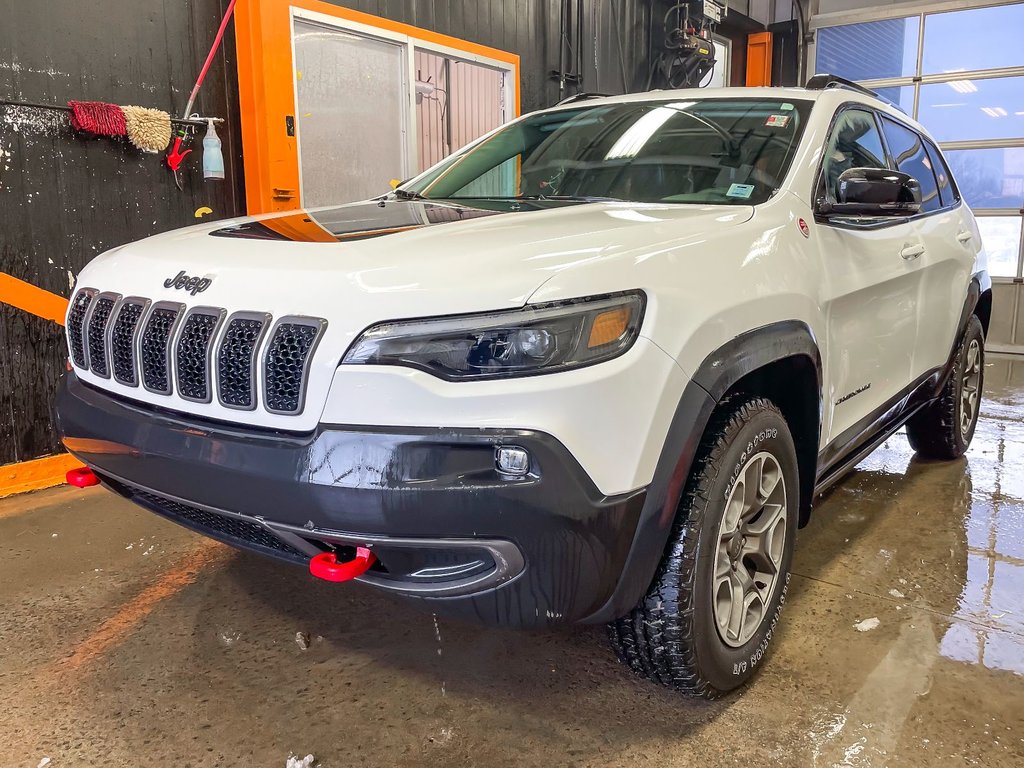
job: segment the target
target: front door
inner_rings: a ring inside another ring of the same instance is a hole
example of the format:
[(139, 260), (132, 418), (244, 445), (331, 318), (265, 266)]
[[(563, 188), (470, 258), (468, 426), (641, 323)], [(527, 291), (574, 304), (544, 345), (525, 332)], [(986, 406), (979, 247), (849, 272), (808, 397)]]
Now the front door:
[[(822, 288), (828, 338), (824, 400), (825, 440), (839, 447), (867, 427), (911, 383), (913, 353), (917, 342), (920, 267), (913, 255), (923, 247), (915, 224), (904, 219), (850, 219), (826, 222), (816, 229), (826, 283)], [(834, 200), (838, 176), (845, 170), (856, 167), (887, 168), (886, 155), (874, 113), (867, 109), (849, 108), (840, 115), (827, 142), (823, 162), (823, 193)]]

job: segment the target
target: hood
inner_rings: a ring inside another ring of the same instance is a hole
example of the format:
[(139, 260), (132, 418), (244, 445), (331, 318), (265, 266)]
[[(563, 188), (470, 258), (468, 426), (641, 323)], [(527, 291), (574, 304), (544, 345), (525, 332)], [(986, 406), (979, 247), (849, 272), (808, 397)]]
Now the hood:
[(110, 251), (94, 260), (80, 275), (79, 285), (153, 299), (286, 314), (302, 314), (330, 318), (343, 307), (356, 325), (388, 319), (521, 307), (540, 286), (560, 270), (580, 268), (594, 261), (618, 258), (688, 237), (707, 237), (709, 232), (746, 222), (754, 213), (751, 206), (660, 205), (606, 202), (584, 204), (548, 201), (500, 201), (469, 206), (434, 201), (370, 201), (311, 211), (223, 221), (169, 232)]
[(305, 410), (288, 416), (260, 409), (246, 413), (212, 402), (185, 401), (176, 390), (171, 396), (124, 385), (77, 367), (78, 375), (90, 384), (136, 400), (221, 421), (253, 423), (278, 430), (307, 431), (315, 428), (343, 353), (366, 327), (382, 321), (520, 307), (549, 279), (566, 270), (584, 269), (595, 262), (623, 262), (622, 289), (634, 288), (629, 276), (635, 257), (665, 252), (666, 244), (695, 242), (750, 219), (753, 209), (745, 206), (665, 206), (610, 203), (467, 206), (417, 201), (387, 201), (382, 207), (378, 201), (280, 216), (239, 219), (169, 232), (107, 252), (91, 262), (79, 276), (78, 287), (207, 310), (206, 316), (269, 317), (266, 323), (305, 323), (320, 330), (302, 381), (306, 389)]

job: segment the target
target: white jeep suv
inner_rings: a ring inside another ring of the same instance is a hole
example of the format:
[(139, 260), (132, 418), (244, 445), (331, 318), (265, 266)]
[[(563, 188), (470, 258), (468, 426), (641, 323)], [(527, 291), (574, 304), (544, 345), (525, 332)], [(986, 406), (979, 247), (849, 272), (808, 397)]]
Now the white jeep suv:
[(58, 431), (89, 477), (160, 515), (230, 544), (298, 563), (325, 580), (357, 580), (420, 602), (429, 610), (497, 625), (608, 622), (614, 650), (636, 672), (686, 692), (712, 697), (739, 686), (761, 666), (786, 598), (796, 529), (807, 521), (813, 499), (901, 426), (923, 456), (951, 459), (966, 451), (977, 421), (991, 293), (978, 228), (935, 144), (921, 126), (872, 94), (836, 78), (817, 76), (803, 89), (690, 90), (580, 99), (523, 117), (493, 132), (381, 198), (339, 207), (215, 223), (167, 233), (102, 254), (83, 270), (66, 319), (71, 363), (57, 403)]

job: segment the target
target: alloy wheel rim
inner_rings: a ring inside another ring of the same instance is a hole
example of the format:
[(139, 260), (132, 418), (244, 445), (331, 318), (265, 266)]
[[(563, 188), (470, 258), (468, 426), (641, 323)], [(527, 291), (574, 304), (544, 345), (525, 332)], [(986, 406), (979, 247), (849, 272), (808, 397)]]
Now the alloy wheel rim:
[(739, 647), (747, 643), (761, 625), (779, 582), (785, 549), (788, 508), (785, 481), (780, 464), (771, 453), (761, 452), (748, 459), (741, 469), (729, 494), (718, 532), (712, 598), (716, 627), (723, 642), (730, 647)]
[(967, 351), (961, 383), (960, 402), (960, 429), (962, 437), (966, 437), (969, 433), (977, 416), (981, 379), (981, 347), (977, 339), (972, 339)]

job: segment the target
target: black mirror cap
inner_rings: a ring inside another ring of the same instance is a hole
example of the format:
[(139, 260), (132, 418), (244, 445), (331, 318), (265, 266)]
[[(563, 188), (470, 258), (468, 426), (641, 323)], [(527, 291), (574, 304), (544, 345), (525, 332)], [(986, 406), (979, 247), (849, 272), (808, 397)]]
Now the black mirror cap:
[(838, 199), (835, 203), (825, 200), (818, 200), (817, 212), (823, 215), (862, 216), (906, 216), (918, 213), (921, 206), (921, 184), (910, 175), (898, 171), (875, 168), (852, 168), (842, 173), (838, 180)]

